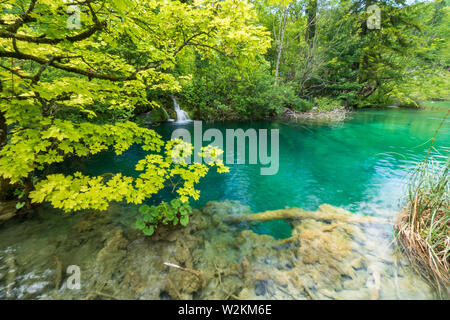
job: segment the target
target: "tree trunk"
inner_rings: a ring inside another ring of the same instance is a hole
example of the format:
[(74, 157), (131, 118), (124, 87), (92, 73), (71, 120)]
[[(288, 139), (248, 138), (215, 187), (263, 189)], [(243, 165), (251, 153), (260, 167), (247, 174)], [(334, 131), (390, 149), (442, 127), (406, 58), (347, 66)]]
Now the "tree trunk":
[[(0, 112), (0, 150), (6, 145), (7, 141), (7, 126), (5, 117), (3, 112)], [(11, 195), (12, 190), (11, 186), (7, 180), (1, 177), (0, 178), (0, 200), (4, 200), (8, 199)]]
[(278, 48), (276, 65), (274, 86), (277, 86), (278, 84), (279, 67), (282, 53), (284, 38), (285, 31), (287, 19), (287, 8), (286, 6), (283, 10), (281, 24), (281, 35)]
[[(310, 50), (308, 51), (307, 48), (304, 54), (306, 59), (311, 59), (311, 50), (314, 45), (314, 40), (316, 35), (317, 15), (317, 10), (318, 4), (317, 0), (310, 0), (307, 4), (305, 12), (307, 16), (307, 23), (305, 33), (305, 41), (308, 46)], [(300, 45), (298, 56), (299, 61), (302, 57), (302, 46)]]
[[(358, 65), (358, 83), (363, 84), (360, 90), (359, 94), (362, 94), (361, 90), (366, 90), (366, 82), (368, 81), (369, 69), (369, 58), (367, 50), (363, 48), (361, 51), (361, 54)], [(360, 39), (362, 44), (368, 34), (367, 21), (368, 20), (364, 19), (361, 22), (361, 30), (359, 34)], [(372, 0), (365, 0), (363, 10), (366, 11), (368, 7), (372, 4)]]
[(310, 46), (308, 47), (312, 47), (316, 32), (316, 20), (317, 8), (318, 4), (317, 0), (309, 0), (309, 1), (306, 8), (307, 19), (307, 23), (305, 37), (305, 42)]
[[(0, 177), (0, 200), (5, 200), (9, 199), (12, 195), (12, 187), (7, 179)], [(4, 113), (0, 111), (0, 151), (7, 143), (7, 125), (5, 115)], [(3, 84), (1, 80), (0, 81), (0, 92), (3, 92)]]
[(0, 112), (0, 149), (1, 149), (6, 145), (7, 141), (7, 126), (5, 117), (3, 112)]

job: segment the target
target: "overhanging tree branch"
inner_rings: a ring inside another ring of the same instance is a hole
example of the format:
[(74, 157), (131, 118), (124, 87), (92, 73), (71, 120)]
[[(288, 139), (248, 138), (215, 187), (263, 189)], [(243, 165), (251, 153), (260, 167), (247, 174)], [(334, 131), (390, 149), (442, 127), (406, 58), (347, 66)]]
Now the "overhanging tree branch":
[[(136, 80), (136, 74), (132, 74), (127, 76), (107, 74), (91, 71), (93, 70), (86, 70), (79, 68), (62, 64), (55, 61), (51, 61), (50, 59), (46, 59), (17, 51), (13, 52), (7, 51), (0, 51), (0, 57), (6, 57), (37, 62), (42, 65), (46, 65), (51, 66), (58, 69), (77, 74), (86, 76), (92, 78), (114, 81), (121, 81)], [(61, 61), (65, 57), (60, 57)]]
[(67, 36), (63, 38), (58, 38), (54, 39), (46, 38), (41, 36), (37, 37), (33, 37), (12, 32), (6, 31), (0, 31), (0, 38), (12, 39), (16, 39), (16, 40), (39, 44), (57, 44), (64, 41), (75, 42), (84, 40), (88, 38), (98, 31), (99, 31), (106, 27), (107, 25), (105, 21), (103, 21), (90, 27), (90, 28), (76, 35), (72, 36)]
[(17, 31), (24, 23), (34, 21), (34, 18), (30, 17), (30, 13), (34, 10), (37, 0), (32, 0), (29, 7), (28, 8), (23, 15), (20, 16), (13, 24), (9, 25), (6, 29), (6, 31), (13, 33), (17, 32)]

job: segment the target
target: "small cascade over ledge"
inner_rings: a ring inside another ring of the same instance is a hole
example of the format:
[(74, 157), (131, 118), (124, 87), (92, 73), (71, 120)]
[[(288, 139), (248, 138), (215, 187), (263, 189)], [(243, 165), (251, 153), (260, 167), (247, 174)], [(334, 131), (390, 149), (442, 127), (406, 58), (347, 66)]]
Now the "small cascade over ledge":
[(174, 105), (174, 109), (177, 115), (175, 123), (185, 123), (193, 121), (189, 118), (189, 117), (187, 113), (183, 110), (181, 109), (179, 105), (176, 97), (172, 95), (171, 97), (173, 101)]

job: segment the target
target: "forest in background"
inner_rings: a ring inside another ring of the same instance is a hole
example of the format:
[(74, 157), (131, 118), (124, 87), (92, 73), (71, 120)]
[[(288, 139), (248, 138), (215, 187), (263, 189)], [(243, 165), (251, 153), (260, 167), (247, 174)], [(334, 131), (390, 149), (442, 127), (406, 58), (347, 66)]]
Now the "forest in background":
[[(300, 1), (252, 1), (257, 13), (257, 24), (263, 26), (270, 33), (270, 47), (266, 52), (238, 69), (232, 59), (220, 54), (211, 60), (192, 55), (182, 61), (177, 68), (178, 73), (192, 72), (192, 80), (184, 84), (181, 94), (185, 108), (192, 108), (194, 117), (211, 120), (240, 119), (256, 119), (280, 115), (287, 108), (298, 111), (308, 111), (315, 107), (320, 111), (344, 107), (353, 108), (392, 105), (417, 106), (424, 100), (436, 99), (449, 100), (449, 81), (449, 7), (446, 1), (415, 2), (397, 1), (308, 0)], [(380, 8), (381, 18), (380, 29), (369, 29), (367, 21), (372, 13), (366, 9), (375, 4)]]

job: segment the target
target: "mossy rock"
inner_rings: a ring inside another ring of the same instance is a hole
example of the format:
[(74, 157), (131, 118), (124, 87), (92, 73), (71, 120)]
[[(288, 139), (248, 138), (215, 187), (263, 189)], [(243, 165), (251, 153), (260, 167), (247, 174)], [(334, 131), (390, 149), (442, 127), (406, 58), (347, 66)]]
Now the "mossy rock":
[(7, 201), (5, 202), (0, 202), (0, 224), (3, 222), (8, 220), (14, 217), (16, 214), (18, 210), (16, 208), (16, 202), (14, 201)]
[(163, 107), (159, 107), (152, 110), (150, 114), (150, 121), (153, 122), (164, 122), (168, 120), (169, 118), (169, 116), (167, 112)]

